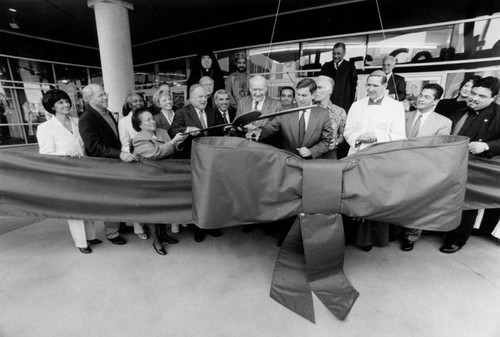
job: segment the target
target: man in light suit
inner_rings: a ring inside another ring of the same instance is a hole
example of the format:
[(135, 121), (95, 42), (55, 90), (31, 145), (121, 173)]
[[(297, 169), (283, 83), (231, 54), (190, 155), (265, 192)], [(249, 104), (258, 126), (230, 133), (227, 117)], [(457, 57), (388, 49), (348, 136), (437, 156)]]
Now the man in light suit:
[[(251, 95), (240, 98), (236, 114), (236, 118), (248, 112), (257, 110), (261, 112), (262, 115), (266, 115), (274, 113), (280, 110), (281, 106), (281, 102), (279, 100), (272, 98), (267, 95), (268, 87), (266, 79), (263, 76), (257, 75), (250, 78), (249, 83), (249, 90)], [(263, 125), (269, 122), (268, 118), (263, 120), (256, 121), (246, 127), (248, 129), (254, 129)]]
[[(416, 101), (417, 111), (410, 111), (406, 113), (406, 134), (408, 139), (419, 137), (442, 135), (450, 135), (452, 123), (451, 120), (435, 112), (434, 109), (439, 101), (443, 93), (443, 89), (439, 84), (432, 83), (424, 86)], [(404, 229), (401, 249), (404, 251), (411, 251), (415, 243), (420, 236), (422, 231), (417, 229)]]
[[(272, 121), (253, 130), (249, 131), (246, 135), (248, 139), (264, 139), (276, 133), (280, 134), (280, 148), (287, 151), (297, 154), (306, 159), (316, 159), (328, 151), (333, 133), (328, 110), (319, 107), (315, 107), (300, 111), (275, 117)], [(315, 96), (317, 88), (315, 81), (309, 78), (305, 78), (298, 82), (296, 89), (296, 99), (299, 107), (311, 105)]]
[[(120, 151), (122, 146), (120, 142), (117, 123), (108, 109), (108, 95), (100, 85), (94, 84), (90, 84), (82, 90), (83, 99), (86, 104), (86, 108), (79, 120), (79, 131), (85, 146), (86, 155), (93, 157), (98, 157), (119, 158), (125, 162), (133, 162), (139, 159), (129, 152)], [(112, 243), (120, 245), (127, 243), (119, 234), (119, 222), (104, 222), (107, 239)]]
[(396, 61), (394, 57), (390, 55), (388, 55), (383, 58), (382, 71), (386, 74), (387, 78), (387, 89), (390, 97), (398, 101), (403, 101), (406, 97), (406, 83), (404, 77), (394, 74), (393, 70), (395, 66)]

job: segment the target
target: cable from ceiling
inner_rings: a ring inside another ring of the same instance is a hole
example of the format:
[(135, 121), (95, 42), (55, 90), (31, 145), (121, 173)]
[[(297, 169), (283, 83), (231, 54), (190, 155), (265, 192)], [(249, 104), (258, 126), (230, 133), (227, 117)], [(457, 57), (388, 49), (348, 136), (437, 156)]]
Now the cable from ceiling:
[(269, 56), (271, 52), (271, 49), (273, 41), (275, 31), (278, 17), (281, 3), (281, 0), (278, 0), (278, 4), (274, 20), (274, 22), (271, 37), (269, 45), (269, 49), (267, 54), (266, 63), (265, 62), (266, 68), (269, 61)]

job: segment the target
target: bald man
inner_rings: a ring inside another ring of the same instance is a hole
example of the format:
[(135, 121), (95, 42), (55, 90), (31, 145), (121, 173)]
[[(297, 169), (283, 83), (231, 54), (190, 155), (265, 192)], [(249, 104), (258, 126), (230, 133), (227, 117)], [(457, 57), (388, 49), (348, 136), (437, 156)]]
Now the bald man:
[[(281, 102), (279, 100), (272, 98), (267, 95), (268, 89), (267, 81), (263, 76), (257, 75), (250, 78), (249, 85), (250, 96), (241, 97), (238, 103), (236, 118), (248, 112), (258, 110), (264, 115), (272, 114), (280, 110), (281, 106)], [(247, 127), (250, 129), (254, 129), (263, 125), (269, 122), (268, 118), (254, 122)]]

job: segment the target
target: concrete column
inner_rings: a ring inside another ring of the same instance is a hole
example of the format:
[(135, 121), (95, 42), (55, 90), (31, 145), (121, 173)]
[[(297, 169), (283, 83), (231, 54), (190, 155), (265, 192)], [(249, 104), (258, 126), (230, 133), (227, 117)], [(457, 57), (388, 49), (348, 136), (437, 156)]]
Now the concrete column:
[(121, 112), (125, 97), (128, 93), (134, 90), (134, 78), (132, 52), (129, 22), (128, 10), (133, 10), (133, 5), (125, 1), (119, 0), (88, 0), (88, 7), (93, 8), (95, 13), (100, 53), (101, 65), (105, 90), (109, 95), (109, 111), (122, 113)]

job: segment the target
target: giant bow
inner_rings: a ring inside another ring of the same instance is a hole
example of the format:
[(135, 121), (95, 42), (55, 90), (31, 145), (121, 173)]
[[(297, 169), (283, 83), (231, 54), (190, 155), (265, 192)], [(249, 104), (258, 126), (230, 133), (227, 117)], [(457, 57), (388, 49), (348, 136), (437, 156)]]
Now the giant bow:
[(350, 216), (388, 222), (412, 228), (447, 231), (459, 225), (467, 178), (467, 154), (468, 140), (463, 137), (442, 136), (379, 144), (339, 161), (331, 160), (305, 161), (294, 155), (268, 146), (238, 138), (199, 138), (193, 143), (192, 160), (193, 211), (196, 222), (201, 228), (216, 228), (244, 224), (275, 221), (299, 214), (282, 247), (276, 264), (271, 290), (272, 298), (303, 317), (314, 321), (312, 290), (334, 315), (343, 320), (347, 316), (358, 295), (345, 276), (343, 270), (344, 239), (341, 213)]

